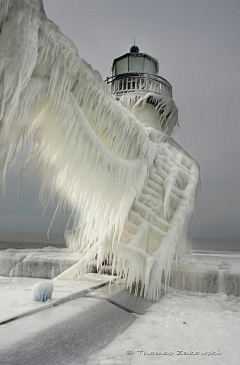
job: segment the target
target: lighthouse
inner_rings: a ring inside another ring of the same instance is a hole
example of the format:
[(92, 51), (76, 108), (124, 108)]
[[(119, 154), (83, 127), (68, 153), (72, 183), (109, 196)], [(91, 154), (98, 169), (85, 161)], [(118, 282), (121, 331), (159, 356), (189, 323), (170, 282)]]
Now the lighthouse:
[(107, 83), (111, 85), (111, 93), (132, 113), (146, 126), (157, 129), (170, 135), (178, 124), (178, 110), (172, 98), (172, 86), (167, 80), (159, 75), (159, 65), (158, 60), (146, 53), (140, 52), (139, 47), (134, 44), (130, 49), (130, 51), (114, 59), (112, 65), (112, 76), (107, 78)]

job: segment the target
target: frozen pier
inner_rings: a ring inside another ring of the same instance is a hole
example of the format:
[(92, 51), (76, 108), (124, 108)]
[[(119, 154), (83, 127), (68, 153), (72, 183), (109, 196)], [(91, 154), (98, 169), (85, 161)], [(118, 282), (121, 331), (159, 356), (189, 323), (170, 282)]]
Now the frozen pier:
[[(225, 252), (219, 253), (209, 254), (199, 253), (187, 254), (177, 262), (173, 262), (170, 285), (176, 289), (195, 292), (199, 292), (214, 293), (223, 292), (229, 295), (240, 296), (240, 254)], [(52, 279), (77, 262), (79, 258), (77, 254), (70, 254), (66, 248), (62, 249), (51, 247), (46, 247), (42, 249), (9, 249), (0, 251), (0, 275), (4, 276), (21, 277), (28, 277), (48, 279)], [(94, 262), (89, 267), (89, 272), (97, 272)]]

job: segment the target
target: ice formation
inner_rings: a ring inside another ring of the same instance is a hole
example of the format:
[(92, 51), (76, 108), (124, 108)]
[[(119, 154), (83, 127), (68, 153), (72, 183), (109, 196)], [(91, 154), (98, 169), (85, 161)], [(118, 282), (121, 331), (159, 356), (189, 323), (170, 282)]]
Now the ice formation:
[(178, 110), (174, 102), (171, 97), (164, 95), (160, 95), (153, 92), (148, 92), (143, 95), (137, 92), (129, 93), (121, 96), (120, 99), (121, 104), (125, 106), (129, 111), (137, 117), (141, 117), (141, 113), (145, 109), (149, 99), (151, 99), (151, 103), (155, 106), (153, 112), (157, 117), (156, 120), (158, 122), (154, 123), (149, 120), (144, 121), (144, 125), (163, 131), (168, 135), (171, 135), (179, 125), (178, 122)]
[(198, 164), (169, 136), (177, 123), (173, 104), (163, 100), (159, 108), (165, 106), (172, 111), (172, 119), (159, 121), (159, 130), (145, 126), (117, 100), (112, 96), (108, 87), (102, 80), (100, 74), (79, 57), (75, 45), (61, 33), (58, 27), (46, 17), (41, 0), (0, 0), (0, 52), (0, 122), (0, 157), (1, 185), (5, 191), (8, 168), (14, 158), (19, 143), (31, 139), (32, 146), (22, 169), (20, 179), (30, 163), (35, 163), (35, 171), (44, 172), (40, 195), (47, 203), (57, 196), (58, 204), (53, 220), (60, 210), (70, 209), (74, 228), (65, 235), (71, 249), (81, 255), (79, 262), (58, 277), (70, 279), (84, 275), (90, 262), (97, 259), (98, 269), (107, 263), (111, 265), (118, 278), (125, 278), (130, 289), (135, 285), (147, 299), (157, 299), (160, 293), (162, 278), (168, 283), (173, 257), (181, 257), (188, 247), (188, 230), (193, 216), (199, 175)]
[(43, 282), (39, 282), (34, 285), (32, 291), (32, 300), (34, 301), (38, 301), (45, 302), (50, 299), (52, 298), (52, 293), (54, 288), (52, 282), (48, 282), (42, 281)]

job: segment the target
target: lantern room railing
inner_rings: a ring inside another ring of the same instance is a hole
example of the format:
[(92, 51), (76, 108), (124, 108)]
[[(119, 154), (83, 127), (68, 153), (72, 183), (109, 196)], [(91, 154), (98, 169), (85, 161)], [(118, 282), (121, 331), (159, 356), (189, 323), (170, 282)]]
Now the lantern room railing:
[(107, 78), (106, 81), (109, 84), (111, 84), (111, 93), (117, 97), (130, 92), (134, 93), (141, 93), (153, 92), (157, 94), (162, 95), (168, 96), (172, 98), (172, 88), (169, 82), (160, 76), (146, 73), (133, 74), (127, 73), (126, 74), (122, 74), (115, 76)]

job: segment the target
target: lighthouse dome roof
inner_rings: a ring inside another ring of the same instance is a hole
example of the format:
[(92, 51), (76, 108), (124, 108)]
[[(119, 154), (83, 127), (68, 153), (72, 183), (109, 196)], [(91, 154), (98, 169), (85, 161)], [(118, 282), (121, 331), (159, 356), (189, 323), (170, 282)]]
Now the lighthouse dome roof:
[(130, 49), (130, 53), (139, 53), (139, 47), (135, 45), (133, 45)]

